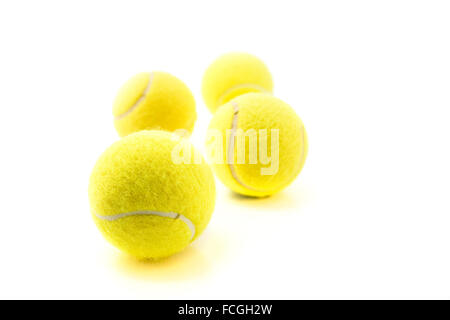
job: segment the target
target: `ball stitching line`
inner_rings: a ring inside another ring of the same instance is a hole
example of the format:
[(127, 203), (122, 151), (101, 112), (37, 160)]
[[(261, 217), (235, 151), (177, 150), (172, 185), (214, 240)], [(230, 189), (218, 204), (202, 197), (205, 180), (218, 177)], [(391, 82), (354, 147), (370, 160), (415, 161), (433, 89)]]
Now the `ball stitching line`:
[(139, 104), (145, 99), (149, 92), (153, 81), (153, 76), (154, 76), (153, 72), (150, 72), (149, 76), (149, 80), (147, 85), (144, 91), (137, 101), (126, 111), (123, 113), (119, 115), (114, 118), (115, 120), (119, 120), (125, 117), (129, 114), (135, 109), (136, 109)]
[(264, 191), (256, 189), (244, 183), (238, 176), (236, 170), (234, 166), (234, 149), (238, 118), (239, 109), (239, 105), (236, 101), (232, 101), (231, 104), (233, 108), (233, 115), (232, 119), (231, 130), (228, 143), (227, 158), (228, 165), (230, 169), (232, 175), (235, 181), (245, 188), (255, 191), (260, 192), (264, 192)]
[(130, 212), (113, 215), (100, 215), (94, 211), (94, 215), (101, 220), (112, 221), (131, 216), (144, 215), (153, 215), (163, 217), (171, 218), (175, 220), (179, 219), (187, 225), (191, 232), (191, 236), (190, 241), (194, 238), (196, 230), (195, 229), (195, 225), (185, 216), (178, 213), (170, 212), (148, 211), (137, 211), (133, 212)]

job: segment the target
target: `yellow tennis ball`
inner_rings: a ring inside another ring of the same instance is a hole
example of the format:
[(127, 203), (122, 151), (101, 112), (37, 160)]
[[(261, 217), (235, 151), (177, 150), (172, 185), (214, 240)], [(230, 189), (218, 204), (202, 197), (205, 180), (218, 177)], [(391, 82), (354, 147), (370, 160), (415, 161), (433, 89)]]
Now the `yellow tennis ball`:
[(272, 76), (264, 63), (258, 58), (252, 55), (245, 53), (229, 53), (220, 57), (208, 67), (204, 75), (202, 83), (202, 92), (205, 102), (209, 109), (213, 112), (220, 106), (234, 98), (245, 93), (254, 92), (262, 92), (271, 93), (273, 88)]
[(195, 100), (189, 88), (180, 80), (169, 73), (161, 72), (147, 72), (137, 74), (127, 81), (118, 92), (113, 106), (114, 124), (117, 131), (121, 137), (137, 131), (149, 129), (157, 129), (170, 131), (174, 131), (178, 129), (185, 129), (192, 132), (196, 119)]
[(98, 228), (108, 241), (121, 250), (140, 259), (157, 259), (170, 256), (185, 248), (203, 232), (211, 217), (215, 201), (215, 184), (212, 171), (201, 156), (188, 141), (175, 134), (163, 131), (151, 130), (132, 134), (115, 143), (106, 150), (97, 161), (90, 178), (89, 187), (89, 197), (92, 216)]
[(259, 197), (267, 196), (276, 193), (290, 184), (300, 172), (304, 164), (308, 150), (308, 140), (304, 126), (300, 118), (290, 106), (279, 99), (267, 94), (255, 93), (249, 93), (238, 97), (218, 109), (210, 123), (208, 132), (207, 145), (208, 156), (219, 179), (227, 186), (235, 192), (245, 195)]

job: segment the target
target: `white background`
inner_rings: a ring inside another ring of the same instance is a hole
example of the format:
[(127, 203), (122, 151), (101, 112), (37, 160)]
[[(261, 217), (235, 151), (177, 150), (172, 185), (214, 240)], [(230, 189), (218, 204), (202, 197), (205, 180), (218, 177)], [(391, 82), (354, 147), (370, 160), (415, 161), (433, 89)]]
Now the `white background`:
[[(151, 299), (252, 298), (450, 298), (450, 124), (450, 3), (443, 1), (144, 1), (1, 1), (0, 6), (0, 78), (1, 136), (0, 298), (147, 298)], [(310, 136), (310, 153), (302, 174), (288, 189), (270, 198), (259, 200), (237, 197), (217, 182), (217, 201), (213, 219), (202, 237), (181, 254), (159, 263), (140, 263), (118, 252), (103, 239), (90, 218), (87, 188), (91, 168), (104, 149), (118, 139), (112, 123), (112, 102), (121, 84), (136, 72), (158, 70), (171, 72), (189, 85), (197, 100), (198, 119), (192, 140), (201, 150), (210, 115), (200, 95), (202, 73), (214, 58), (229, 51), (249, 51), (265, 61), (274, 75), (275, 94), (293, 106), (303, 120)]]

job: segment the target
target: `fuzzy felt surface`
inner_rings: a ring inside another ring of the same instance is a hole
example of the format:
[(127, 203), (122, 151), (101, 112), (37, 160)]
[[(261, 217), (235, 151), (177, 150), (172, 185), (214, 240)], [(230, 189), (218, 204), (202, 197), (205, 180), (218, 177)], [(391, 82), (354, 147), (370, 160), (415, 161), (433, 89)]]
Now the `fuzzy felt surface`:
[[(237, 98), (219, 108), (215, 114), (209, 126), (210, 130), (219, 130), (222, 134), (222, 142), (223, 150), (220, 154), (223, 158), (223, 163), (217, 163), (213, 164), (214, 171), (222, 182), (232, 190), (243, 195), (261, 197), (270, 195), (280, 191), (290, 184), (299, 174), (305, 162), (308, 150), (308, 140), (304, 126), (300, 118), (290, 106), (279, 99), (268, 94), (248, 93)], [(256, 131), (258, 139), (257, 152), (257, 163), (251, 164), (249, 157), (250, 138), (245, 137), (245, 163), (238, 163), (238, 145), (235, 141), (232, 163), (228, 164), (226, 160), (230, 137), (226, 132), (232, 127), (233, 116), (237, 117), (236, 127), (245, 132), (250, 129)], [(260, 153), (260, 135), (259, 129), (267, 129), (267, 155), (272, 157), (271, 129), (278, 129), (279, 134), (278, 141), (279, 163), (277, 173), (270, 175), (263, 175), (260, 170), (271, 165), (262, 163)], [(211, 162), (216, 162), (216, 158), (218, 152), (216, 139), (209, 139), (206, 145)]]
[[(182, 215), (191, 221), (195, 227), (195, 240), (205, 229), (211, 217), (215, 202), (215, 184), (211, 169), (188, 141), (168, 132), (150, 130), (131, 134), (109, 147), (99, 158), (92, 172), (89, 183), (89, 197), (93, 219), (105, 238), (118, 248), (134, 256), (142, 259), (151, 258), (156, 259), (169, 256), (185, 248), (191, 241), (192, 234), (187, 224), (180, 219), (149, 215), (133, 215), (110, 221), (98, 218), (98, 216), (112, 216), (132, 212), (144, 211), (173, 212)], [(173, 163), (172, 152), (180, 144), (201, 162), (197, 164)]]
[(220, 57), (208, 67), (204, 75), (202, 83), (202, 92), (205, 103), (212, 112), (215, 112), (218, 107), (236, 97), (245, 93), (254, 92), (266, 92), (271, 93), (273, 88), (272, 76), (264, 63), (258, 58), (252, 55), (245, 53), (229, 53)]
[(191, 133), (197, 118), (195, 100), (190, 90), (182, 81), (170, 74), (156, 71), (156, 72), (137, 74), (122, 86), (117, 95), (113, 106), (114, 124), (117, 131), (121, 137), (137, 131), (149, 129), (158, 129), (172, 131), (179, 129), (186, 129)]

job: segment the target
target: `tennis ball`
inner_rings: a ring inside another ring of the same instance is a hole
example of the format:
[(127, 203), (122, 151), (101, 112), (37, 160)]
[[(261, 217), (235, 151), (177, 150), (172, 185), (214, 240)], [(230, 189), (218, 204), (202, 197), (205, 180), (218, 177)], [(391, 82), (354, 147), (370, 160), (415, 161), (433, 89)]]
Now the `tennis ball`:
[(148, 129), (157, 129), (171, 131), (179, 129), (185, 129), (192, 132), (196, 119), (195, 100), (189, 88), (180, 80), (169, 73), (161, 72), (149, 72), (136, 74), (122, 86), (117, 95), (113, 106), (114, 124), (117, 131), (121, 137), (137, 131)]
[(304, 164), (308, 150), (308, 140), (304, 126), (300, 118), (288, 104), (268, 94), (254, 93), (248, 93), (234, 99), (217, 110), (209, 125), (208, 134), (206, 145), (209, 159), (219, 179), (232, 190), (243, 195), (259, 197), (268, 196), (280, 191), (291, 183), (300, 172)]
[(234, 98), (245, 93), (254, 92), (264, 92), (271, 93), (273, 88), (272, 77), (267, 67), (261, 60), (254, 56), (246, 53), (229, 53), (220, 57), (208, 67), (204, 75), (202, 83), (202, 92), (205, 102), (209, 109), (213, 112), (220, 106)]
[(203, 232), (211, 217), (215, 201), (215, 184), (212, 171), (201, 156), (188, 141), (173, 133), (155, 130), (145, 131), (131, 134), (110, 146), (101, 156), (96, 163), (90, 178), (88, 190), (92, 216), (98, 228), (107, 240), (121, 250), (140, 259), (157, 259), (167, 257), (184, 249)]

